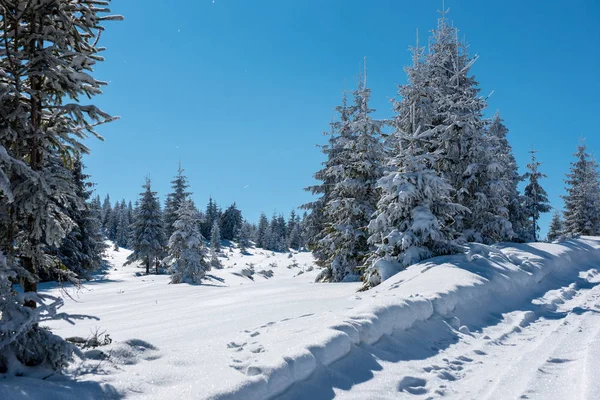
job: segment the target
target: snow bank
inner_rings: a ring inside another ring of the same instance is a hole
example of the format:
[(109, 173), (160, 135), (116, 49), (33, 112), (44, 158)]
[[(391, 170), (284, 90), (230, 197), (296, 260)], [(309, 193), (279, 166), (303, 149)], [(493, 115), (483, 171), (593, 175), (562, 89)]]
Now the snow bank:
[[(282, 393), (294, 383), (306, 379), (321, 365), (328, 365), (349, 354), (357, 344), (372, 344), (395, 331), (408, 330), (418, 322), (427, 320), (435, 314), (447, 319), (449, 324), (467, 335), (470, 329), (460, 320), (474, 313), (505, 308), (522, 299), (533, 298), (554, 280), (573, 276), (583, 269), (600, 262), (600, 239), (587, 237), (560, 243), (511, 244), (492, 246), (472, 244), (466, 254), (435, 258), (412, 266), (392, 277), (371, 291), (359, 294), (362, 299), (361, 305), (345, 315), (329, 314), (313, 317), (300, 337), (293, 329), (280, 328), (272, 333), (280, 340), (263, 335), (262, 342), (271, 344), (270, 350), (239, 371), (246, 373), (247, 379), (236, 382), (230, 387), (223, 385), (206, 395), (212, 399), (268, 399)], [(548, 307), (553, 307), (571, 294), (564, 292), (550, 293), (543, 303)]]

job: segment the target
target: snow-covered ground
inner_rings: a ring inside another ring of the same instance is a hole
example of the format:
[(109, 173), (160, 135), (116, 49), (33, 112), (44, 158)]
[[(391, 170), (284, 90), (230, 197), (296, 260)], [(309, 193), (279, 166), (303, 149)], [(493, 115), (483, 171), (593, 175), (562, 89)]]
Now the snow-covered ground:
[[(252, 256), (243, 256), (235, 249), (225, 248), (224, 269), (211, 271), (211, 279), (202, 285), (168, 285), (168, 275), (143, 275), (139, 267), (122, 265), (129, 251), (109, 252), (110, 271), (78, 292), (70, 291), (63, 311), (91, 316), (72, 325), (60, 321), (51, 325), (60, 336), (87, 336), (98, 328), (110, 334), (113, 343), (99, 348), (109, 357), (76, 363), (67, 377), (50, 377), (43, 381), (20, 377), (0, 380), (0, 399), (166, 398), (265, 399), (330, 399), (336, 397), (351, 399), (445, 398), (468, 399), (595, 399), (600, 398), (600, 341), (600, 238), (585, 238), (560, 244), (501, 245), (494, 247), (472, 245), (468, 254), (433, 259), (410, 267), (369, 292), (358, 292), (360, 283), (316, 284), (310, 253), (280, 254), (251, 249)], [(44, 290), (55, 293), (58, 289), (48, 284)]]

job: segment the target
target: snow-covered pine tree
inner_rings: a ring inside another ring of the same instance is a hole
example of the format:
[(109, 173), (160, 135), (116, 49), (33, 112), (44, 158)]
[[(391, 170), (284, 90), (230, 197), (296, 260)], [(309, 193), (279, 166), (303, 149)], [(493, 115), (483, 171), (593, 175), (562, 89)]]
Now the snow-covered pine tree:
[(207, 238), (210, 237), (215, 220), (220, 224), (219, 215), (219, 209), (217, 205), (210, 196), (206, 209), (204, 216), (204, 220), (201, 226), (203, 236)]
[(235, 238), (236, 234), (241, 227), (243, 220), (242, 216), (241, 211), (237, 209), (236, 203), (234, 203), (226, 209), (222, 216), (221, 233), (222, 239), (228, 240), (232, 240)]
[(493, 160), (499, 164), (502, 168), (499, 176), (503, 184), (503, 191), (508, 201), (508, 218), (511, 224), (516, 239), (522, 239), (526, 230), (529, 237), (529, 227), (528, 218), (525, 214), (523, 208), (523, 199), (518, 189), (518, 185), (525, 179), (518, 171), (518, 167), (511, 147), (507, 139), (508, 130), (504, 124), (499, 112), (496, 112), (486, 132), (488, 137), (495, 141), (497, 149), (493, 153), (494, 155)]
[(167, 196), (164, 212), (164, 216), (165, 230), (167, 238), (170, 238), (174, 231), (173, 225), (178, 218), (178, 211), (183, 201), (187, 200), (192, 193), (187, 191), (188, 186), (187, 177), (183, 174), (184, 170), (182, 168), (180, 163), (179, 165), (177, 174), (175, 178), (171, 183), (172, 191)]
[(165, 262), (169, 267), (169, 273), (171, 273), (171, 283), (200, 283), (210, 269), (210, 266), (206, 259), (206, 249), (204, 243), (204, 239), (199, 230), (200, 215), (192, 200), (184, 199), (177, 211), (178, 219), (173, 223), (174, 231), (169, 240), (168, 247), (168, 256)]
[(348, 131), (341, 134), (335, 143), (336, 147), (332, 149), (336, 154), (335, 159), (336, 163), (330, 167), (334, 183), (329, 194), (329, 200), (325, 207), (325, 233), (320, 245), (327, 249), (324, 253), (327, 257), (318, 261), (325, 268), (316, 279), (323, 281), (339, 282), (348, 279), (357, 279), (359, 275), (358, 267), (362, 266), (370, 252), (367, 228), (372, 215), (376, 209), (380, 194), (377, 184), (383, 173), (383, 151), (381, 130), (385, 122), (374, 120), (370, 115), (375, 111), (369, 107), (370, 90), (366, 85), (366, 70), (364, 80), (360, 80), (358, 87), (354, 93), (355, 105), (352, 119), (348, 126)]
[(146, 268), (146, 274), (150, 274), (150, 267), (154, 262), (156, 266), (156, 273), (158, 274), (159, 261), (162, 257), (166, 244), (165, 232), (158, 197), (156, 192), (152, 191), (150, 178), (146, 178), (146, 182), (143, 186), (144, 192), (140, 193), (139, 208), (137, 212), (133, 223), (131, 236), (132, 240), (131, 245), (133, 251), (128, 258), (126, 265), (138, 261), (143, 262)]
[(211, 252), (215, 254), (220, 252), (221, 248), (221, 238), (222, 240), (220, 229), (220, 225), (218, 220), (214, 220), (212, 230), (211, 228), (211, 233), (210, 248)]
[[(126, 248), (128, 246), (131, 233), (130, 229), (131, 225), (130, 214), (126, 203), (123, 198), (118, 208), (117, 222), (116, 226), (115, 235), (115, 243), (120, 247)], [(117, 207), (114, 209), (117, 210)]]
[(578, 145), (578, 150), (574, 155), (577, 159), (571, 163), (570, 171), (567, 175), (565, 182), (567, 185), (567, 195), (562, 197), (565, 203), (565, 208), (564, 215), (565, 219), (564, 228), (564, 234), (568, 236), (593, 235), (600, 234), (600, 186), (598, 168), (596, 161), (588, 154), (586, 144), (583, 142)]
[[(7, 262), (2, 261), (4, 271), (0, 276), (3, 294), (0, 298), (0, 327), (11, 331), (0, 338), (0, 369), (20, 374), (25, 372), (16, 364), (61, 369), (70, 358), (72, 347), (37, 323), (56, 314), (52, 310), (56, 302), (44, 304), (47, 297), (37, 294), (38, 273), (45, 269), (60, 273), (59, 263), (50, 251), (59, 246), (74, 224), (64, 210), (77, 200), (69, 170), (76, 155), (89, 152), (82, 142), (89, 134), (96, 136), (95, 126), (113, 119), (92, 104), (79, 104), (79, 98), (90, 98), (100, 93), (105, 82), (98, 81), (91, 74), (95, 63), (102, 60), (98, 41), (103, 21), (120, 18), (106, 16), (109, 1), (99, 8), (97, 1), (85, 0), (74, 2), (47, 0), (28, 1), (10, 0), (1, 2), (0, 35), (3, 39), (0, 44), (0, 85), (3, 89), (0, 93), (0, 130), (2, 181), (2, 207), (9, 211), (2, 223), (7, 240), (1, 250), (8, 256)], [(21, 282), (24, 294), (11, 295), (13, 282)]]
[(438, 164), (437, 153), (427, 153), (427, 142), (422, 138), (431, 136), (429, 130), (435, 113), (432, 107), (434, 94), (433, 89), (428, 83), (422, 58), (423, 50), (418, 44), (411, 48), (413, 55), (413, 65), (405, 69), (408, 76), (408, 85), (400, 86), (399, 91), (402, 100), (393, 104), (397, 114), (393, 123), (395, 131), (388, 141), (390, 152), (386, 164), (386, 171), (378, 184), (381, 189), (381, 197), (377, 205), (377, 209), (369, 225), (370, 236), (369, 242), (377, 247), (367, 262), (363, 277), (366, 288), (377, 285), (391, 273), (418, 261), (434, 256), (453, 253), (459, 250), (455, 240), (458, 235), (453, 226), (456, 216), (466, 212), (465, 208), (452, 202), (453, 190), (449, 183), (432, 168)]
[(535, 155), (538, 151), (531, 150), (531, 162), (527, 164), (528, 172), (523, 176), (528, 182), (524, 190), (523, 199), (523, 210), (528, 219), (529, 225), (529, 236), (525, 236), (525, 240), (538, 241), (537, 233), (540, 229), (538, 224), (539, 218), (542, 213), (546, 213), (550, 211), (551, 207), (548, 200), (547, 194), (539, 182), (543, 178), (547, 176), (539, 171), (541, 163), (537, 160)]
[(110, 223), (112, 212), (112, 206), (109, 193), (107, 194), (102, 205), (102, 213), (101, 217), (102, 221), (102, 227), (105, 233), (106, 234), (107, 234)]
[(248, 222), (244, 220), (241, 225), (236, 235), (236, 239), (238, 243), (240, 251), (243, 253), (246, 253), (248, 248), (251, 246), (250, 238), (251, 236), (251, 226)]
[(74, 226), (70, 233), (64, 238), (57, 254), (61, 262), (67, 269), (76, 273), (79, 278), (89, 278), (89, 273), (98, 270), (102, 263), (102, 256), (107, 247), (105, 243), (99, 218), (100, 202), (99, 198), (93, 201), (89, 202), (94, 184), (88, 181), (89, 175), (84, 174), (81, 157), (77, 157), (72, 168), (72, 178), (75, 189), (75, 194), (78, 200), (77, 204), (73, 204), (67, 209), (70, 217), (74, 222)]
[(548, 241), (554, 241), (561, 238), (563, 235), (564, 226), (560, 211), (555, 211), (553, 215), (547, 236)]
[(330, 193), (336, 181), (337, 177), (333, 172), (340, 161), (339, 153), (343, 148), (343, 143), (347, 140), (345, 136), (351, 135), (352, 115), (355, 107), (348, 106), (347, 94), (345, 90), (341, 105), (335, 108), (339, 116), (339, 121), (331, 122), (329, 131), (323, 134), (329, 136), (328, 144), (318, 146), (327, 159), (322, 163), (323, 167), (314, 174), (314, 178), (321, 183), (306, 188), (306, 190), (319, 197), (315, 200), (300, 207), (309, 212), (305, 220), (304, 233), (307, 247), (312, 253), (318, 265), (325, 266), (330, 251), (322, 240), (327, 234), (325, 208), (330, 199)]
[(469, 56), (465, 45), (458, 40), (458, 30), (446, 19), (446, 10), (442, 10), (442, 15), (438, 20), (438, 25), (430, 39), (429, 51), (425, 56), (425, 65), (424, 72), (427, 85), (431, 87), (433, 115), (430, 128), (423, 127), (422, 135), (427, 134), (423, 139), (428, 143), (427, 152), (438, 155), (434, 169), (454, 187), (453, 201), (469, 209), (470, 213), (457, 216), (456, 228), (466, 240), (484, 242), (491, 241), (481, 230), (480, 223), (488, 219), (489, 204), (485, 191), (487, 184), (486, 148), (483, 134), (486, 122), (483, 118), (483, 111), (486, 106), (486, 101), (480, 97), (478, 85), (474, 78), (469, 75), (471, 67), (477, 59)]
[(256, 247), (266, 249), (268, 244), (269, 222), (265, 213), (261, 213), (255, 239)]

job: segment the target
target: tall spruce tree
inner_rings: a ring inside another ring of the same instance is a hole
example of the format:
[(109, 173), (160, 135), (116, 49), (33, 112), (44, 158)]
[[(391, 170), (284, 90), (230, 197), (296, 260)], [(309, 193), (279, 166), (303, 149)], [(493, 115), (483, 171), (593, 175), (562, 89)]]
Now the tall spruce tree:
[(207, 238), (211, 237), (211, 234), (214, 223), (216, 220), (220, 225), (219, 214), (219, 209), (215, 201), (210, 196), (206, 209), (204, 216), (204, 220), (201, 226), (203, 236)]
[(156, 192), (152, 191), (150, 178), (146, 178), (145, 184), (143, 185), (144, 191), (140, 193), (139, 206), (132, 228), (132, 252), (128, 258), (126, 264), (130, 264), (136, 261), (141, 261), (146, 266), (146, 274), (149, 274), (152, 263), (155, 263), (156, 269), (156, 273), (158, 274), (159, 261), (163, 255), (166, 244), (166, 240), (159, 200)]
[[(113, 119), (92, 104), (81, 104), (79, 99), (90, 99), (101, 92), (102, 82), (91, 76), (95, 63), (104, 59), (98, 54), (104, 49), (98, 46), (99, 32), (104, 29), (101, 25), (103, 21), (120, 18), (106, 16), (109, 1), (99, 8), (97, 1), (85, 0), (74, 2), (43, 0), (32, 2), (9, 0), (1, 2), (0, 35), (3, 39), (0, 44), (0, 87), (0, 122), (2, 207), (7, 210), (1, 222), (6, 240), (1, 251), (9, 257), (0, 261), (0, 292), (0, 370), (8, 370), (8, 362), (59, 370), (69, 361), (72, 347), (39, 325), (39, 321), (53, 317), (59, 301), (37, 293), (38, 274), (44, 269), (59, 273), (57, 259), (51, 253), (74, 227), (74, 223), (67, 213), (67, 208), (79, 201), (76, 197), (70, 170), (77, 155), (89, 152), (82, 141), (89, 135), (97, 136), (96, 126)], [(21, 282), (24, 294), (12, 293), (12, 282)], [(11, 373), (22, 373), (20, 366), (13, 365)]]
[(476, 59), (469, 56), (465, 45), (458, 40), (458, 31), (446, 17), (444, 9), (430, 40), (429, 52), (425, 56), (425, 79), (431, 90), (433, 114), (430, 128), (422, 139), (428, 143), (427, 153), (437, 154), (435, 170), (454, 187), (453, 202), (468, 208), (470, 212), (456, 217), (456, 228), (465, 240), (484, 242), (490, 241), (487, 234), (481, 231), (481, 222), (489, 219), (488, 213), (490, 209), (486, 192), (488, 185), (486, 147), (484, 137), (486, 122), (483, 118), (483, 111), (487, 103), (479, 94), (480, 89), (474, 77), (470, 76), (470, 70)]
[[(114, 242), (120, 247), (128, 247), (131, 234), (130, 230), (132, 221), (130, 219), (130, 214), (126, 203), (124, 198), (119, 205), (118, 210), (118, 214), (116, 218), (117, 222), (115, 232), (115, 237)], [(117, 210), (117, 207), (114, 208)]]
[(571, 163), (570, 171), (565, 181), (567, 185), (567, 195), (562, 197), (565, 203), (565, 213), (564, 234), (568, 236), (593, 235), (600, 234), (600, 184), (599, 179), (598, 166), (596, 162), (587, 151), (587, 146), (583, 142), (578, 145), (578, 150), (574, 155), (577, 159)]
[(454, 222), (457, 215), (466, 212), (465, 208), (452, 202), (453, 189), (450, 184), (432, 168), (438, 164), (437, 154), (427, 152), (428, 142), (421, 138), (429, 136), (435, 112), (433, 108), (435, 92), (429, 84), (423, 60), (423, 50), (418, 44), (411, 49), (413, 56), (413, 65), (406, 68), (408, 84), (400, 87), (399, 92), (402, 100), (393, 104), (397, 114), (393, 123), (395, 131), (388, 141), (390, 150), (386, 163), (386, 172), (379, 182), (382, 193), (374, 216), (369, 225), (370, 236), (369, 242), (376, 246), (376, 250), (366, 264), (363, 279), (367, 288), (379, 284), (390, 270), (395, 271), (426, 258), (456, 252), (459, 248), (454, 241), (458, 235), (454, 228)]
[(70, 233), (65, 237), (57, 253), (61, 262), (67, 269), (76, 273), (79, 278), (89, 278), (89, 274), (100, 268), (102, 263), (102, 256), (107, 247), (104, 242), (101, 225), (99, 218), (100, 203), (98, 198), (95, 203), (89, 202), (94, 184), (88, 181), (89, 177), (83, 171), (84, 166), (79, 156), (73, 164), (72, 177), (78, 202), (71, 205), (67, 210), (70, 217), (74, 222), (74, 226)]
[(184, 199), (177, 211), (178, 219), (173, 223), (174, 231), (169, 240), (168, 247), (168, 256), (165, 263), (169, 266), (169, 273), (171, 273), (171, 283), (200, 283), (210, 269), (210, 266), (206, 259), (206, 249), (204, 243), (204, 239), (200, 232), (199, 224), (200, 216), (192, 200)]
[(183, 174), (184, 170), (182, 169), (181, 164), (179, 164), (178, 171), (175, 179), (171, 182), (172, 192), (167, 195), (167, 197), (164, 212), (165, 231), (168, 238), (173, 234), (174, 230), (173, 223), (179, 218), (178, 211), (183, 201), (187, 200), (192, 193), (187, 191), (188, 186), (187, 177)]
[(326, 257), (320, 261), (325, 268), (318, 276), (317, 280), (339, 282), (359, 275), (358, 267), (362, 266), (369, 253), (367, 226), (376, 207), (380, 193), (377, 187), (377, 181), (382, 177), (383, 148), (381, 144), (383, 121), (374, 120), (370, 115), (375, 111), (369, 107), (370, 90), (366, 85), (366, 71), (363, 79), (359, 83), (358, 88), (354, 93), (354, 110), (351, 121), (348, 126), (349, 130), (339, 137), (336, 146), (336, 163), (329, 172), (333, 175), (334, 184), (331, 190), (324, 212), (326, 219), (324, 236), (321, 240), (321, 244), (325, 249)]
[[(523, 199), (518, 189), (518, 185), (525, 179), (518, 171), (518, 167), (511, 147), (507, 139), (508, 130), (504, 124), (499, 112), (496, 112), (486, 133), (492, 143), (491, 150), (493, 164), (498, 165), (497, 174), (497, 178), (502, 184), (497, 194), (502, 194), (507, 200), (508, 218), (511, 224), (514, 235), (512, 239), (522, 239), (529, 226), (528, 219), (523, 210)], [(497, 240), (503, 240), (508, 238), (500, 237)]]
[(528, 182), (524, 190), (523, 199), (523, 207), (525, 215), (528, 217), (529, 227), (529, 236), (525, 236), (525, 239), (535, 241), (539, 240), (537, 234), (539, 230), (539, 219), (541, 214), (549, 212), (551, 208), (548, 200), (547, 193), (540, 184), (540, 180), (547, 176), (539, 171), (541, 164), (536, 158), (537, 151), (531, 150), (531, 162), (527, 165), (528, 171), (524, 176)]

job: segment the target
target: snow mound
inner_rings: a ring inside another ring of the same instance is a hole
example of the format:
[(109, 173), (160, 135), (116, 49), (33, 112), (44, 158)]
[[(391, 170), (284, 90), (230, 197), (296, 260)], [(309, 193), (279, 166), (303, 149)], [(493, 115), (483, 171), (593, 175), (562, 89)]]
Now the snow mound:
[[(477, 244), (470, 245), (466, 254), (440, 257), (412, 266), (396, 274), (371, 291), (361, 294), (368, 298), (362, 306), (345, 315), (331, 315), (311, 318), (312, 329), (303, 331), (303, 337), (298, 337), (283, 327), (272, 333), (285, 339), (285, 346), (278, 344), (276, 339), (267, 337), (268, 332), (261, 336), (261, 356), (239, 362), (244, 366), (238, 370), (245, 374), (247, 378), (233, 387), (222, 388), (209, 395), (210, 399), (269, 399), (281, 394), (296, 382), (306, 379), (322, 365), (326, 366), (346, 356), (360, 344), (372, 345), (393, 332), (410, 330), (416, 323), (425, 321), (436, 315), (446, 319), (449, 325), (462, 334), (470, 335), (469, 327), (460, 320), (462, 316), (501, 308), (538, 293), (541, 282), (552, 277), (569, 276), (600, 261), (600, 239), (587, 237), (560, 243), (507, 244), (492, 246)], [(533, 303), (553, 310), (575, 294), (576, 286), (571, 286), (550, 292)], [(414, 394), (424, 394), (424, 383), (416, 378), (406, 377), (399, 384), (398, 391)], [(526, 313), (515, 324), (515, 329), (526, 326), (535, 318), (535, 313)], [(382, 271), (390, 272), (393, 266), (382, 266)]]

